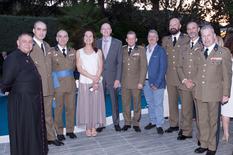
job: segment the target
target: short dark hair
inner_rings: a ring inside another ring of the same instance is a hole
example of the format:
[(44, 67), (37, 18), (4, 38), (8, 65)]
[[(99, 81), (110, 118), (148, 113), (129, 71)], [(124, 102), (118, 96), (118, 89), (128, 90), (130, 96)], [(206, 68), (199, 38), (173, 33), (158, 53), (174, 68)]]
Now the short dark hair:
[(30, 33), (26, 32), (23, 32), (18, 35), (18, 39), (22, 38), (21, 37), (26, 35), (27, 36), (33, 37), (32, 36)]

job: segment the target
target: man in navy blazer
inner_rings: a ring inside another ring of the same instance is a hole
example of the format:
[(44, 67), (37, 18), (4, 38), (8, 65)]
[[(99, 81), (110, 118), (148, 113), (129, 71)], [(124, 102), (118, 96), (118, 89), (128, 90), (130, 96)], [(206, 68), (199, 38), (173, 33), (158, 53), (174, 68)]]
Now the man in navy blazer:
[(148, 45), (146, 48), (146, 53), (148, 66), (148, 70), (144, 87), (144, 93), (148, 106), (149, 120), (149, 124), (144, 128), (147, 130), (156, 127), (157, 129), (157, 133), (159, 134), (163, 134), (164, 132), (162, 126), (164, 122), (163, 107), (164, 90), (166, 85), (165, 76), (167, 69), (167, 56), (164, 48), (163, 48), (157, 44), (158, 38), (159, 40), (158, 34), (156, 30), (150, 30), (148, 34)]

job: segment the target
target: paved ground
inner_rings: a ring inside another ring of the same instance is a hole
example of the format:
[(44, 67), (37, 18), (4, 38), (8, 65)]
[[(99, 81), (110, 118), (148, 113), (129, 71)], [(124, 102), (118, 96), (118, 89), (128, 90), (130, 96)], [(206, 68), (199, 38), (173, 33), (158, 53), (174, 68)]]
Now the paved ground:
[[(177, 133), (165, 134), (161, 136), (157, 134), (156, 130), (152, 129), (148, 131), (144, 130), (143, 128), (147, 122), (147, 115), (143, 115), (141, 123), (141, 128), (143, 129), (141, 133), (136, 133), (132, 128), (126, 132), (115, 132), (112, 125), (107, 127), (102, 133), (98, 134), (98, 136), (90, 138), (86, 137), (84, 132), (78, 133), (78, 139), (74, 140), (67, 138), (64, 146), (58, 147), (53, 146), (49, 146), (49, 155), (198, 155), (193, 152), (196, 147), (196, 138), (183, 141), (176, 141)], [(229, 143), (224, 143), (220, 141), (217, 153), (217, 155), (233, 155), (233, 123), (231, 120), (231, 138)], [(0, 144), (0, 155), (9, 155), (9, 144)], [(164, 128), (168, 128), (168, 123), (167, 119)], [(195, 132), (192, 134), (195, 136)], [(122, 126), (124, 124), (121, 122)]]

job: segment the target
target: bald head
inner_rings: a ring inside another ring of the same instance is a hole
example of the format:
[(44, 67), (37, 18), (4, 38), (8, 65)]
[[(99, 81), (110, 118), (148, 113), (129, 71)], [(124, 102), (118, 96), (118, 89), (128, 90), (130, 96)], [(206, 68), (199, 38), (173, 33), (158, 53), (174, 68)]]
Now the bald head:
[(31, 35), (26, 33), (21, 33), (23, 34), (20, 34), (17, 40), (17, 44), (18, 48), (19, 49), (24, 53), (29, 53), (32, 49), (33, 43)]
[(69, 39), (67, 31), (66, 31), (62, 29), (58, 31), (57, 34), (56, 39), (59, 45), (64, 48), (67, 46), (67, 43)]
[(45, 37), (47, 33), (47, 27), (45, 23), (41, 21), (36, 21), (38, 22), (35, 22), (33, 30), (34, 36), (37, 40), (42, 41), (43, 41), (43, 40)]
[(172, 18), (169, 23), (169, 32), (173, 35), (177, 34), (180, 30), (181, 28), (180, 20), (177, 18)]
[(111, 33), (112, 33), (112, 29), (110, 24), (109, 23), (105, 23), (101, 25), (101, 30), (100, 31), (102, 35), (104, 38), (109, 37), (110, 37)]

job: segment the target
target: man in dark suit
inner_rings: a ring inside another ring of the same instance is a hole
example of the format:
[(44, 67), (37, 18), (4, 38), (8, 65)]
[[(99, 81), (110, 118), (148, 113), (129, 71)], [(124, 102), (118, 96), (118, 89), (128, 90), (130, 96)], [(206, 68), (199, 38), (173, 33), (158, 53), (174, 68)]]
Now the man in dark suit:
[(166, 83), (165, 79), (165, 75), (167, 68), (167, 58), (165, 50), (160, 46), (157, 44), (158, 38), (159, 40), (158, 34), (156, 30), (150, 30), (148, 34), (148, 40), (149, 44), (146, 48), (146, 54), (147, 58), (148, 70), (146, 77), (144, 88), (144, 94), (148, 105), (149, 117), (150, 123), (144, 128), (146, 129), (150, 129), (156, 126), (157, 128), (157, 133), (159, 134), (163, 134), (164, 132), (162, 126), (164, 122), (163, 107), (164, 90), (165, 88)]
[[(121, 77), (122, 67), (122, 42), (119, 40), (115, 38), (111, 37), (112, 30), (110, 24), (106, 23), (102, 24), (101, 29), (102, 38), (98, 39), (97, 42), (97, 48), (102, 49), (104, 58), (104, 69), (102, 75), (103, 73), (103, 85), (106, 95), (106, 91), (108, 91), (110, 95), (111, 99), (112, 107), (112, 117), (114, 125), (116, 131), (121, 131), (121, 128), (119, 124), (119, 113), (118, 100), (117, 89), (119, 86)], [(101, 132), (103, 128), (98, 128), (97, 131)]]

